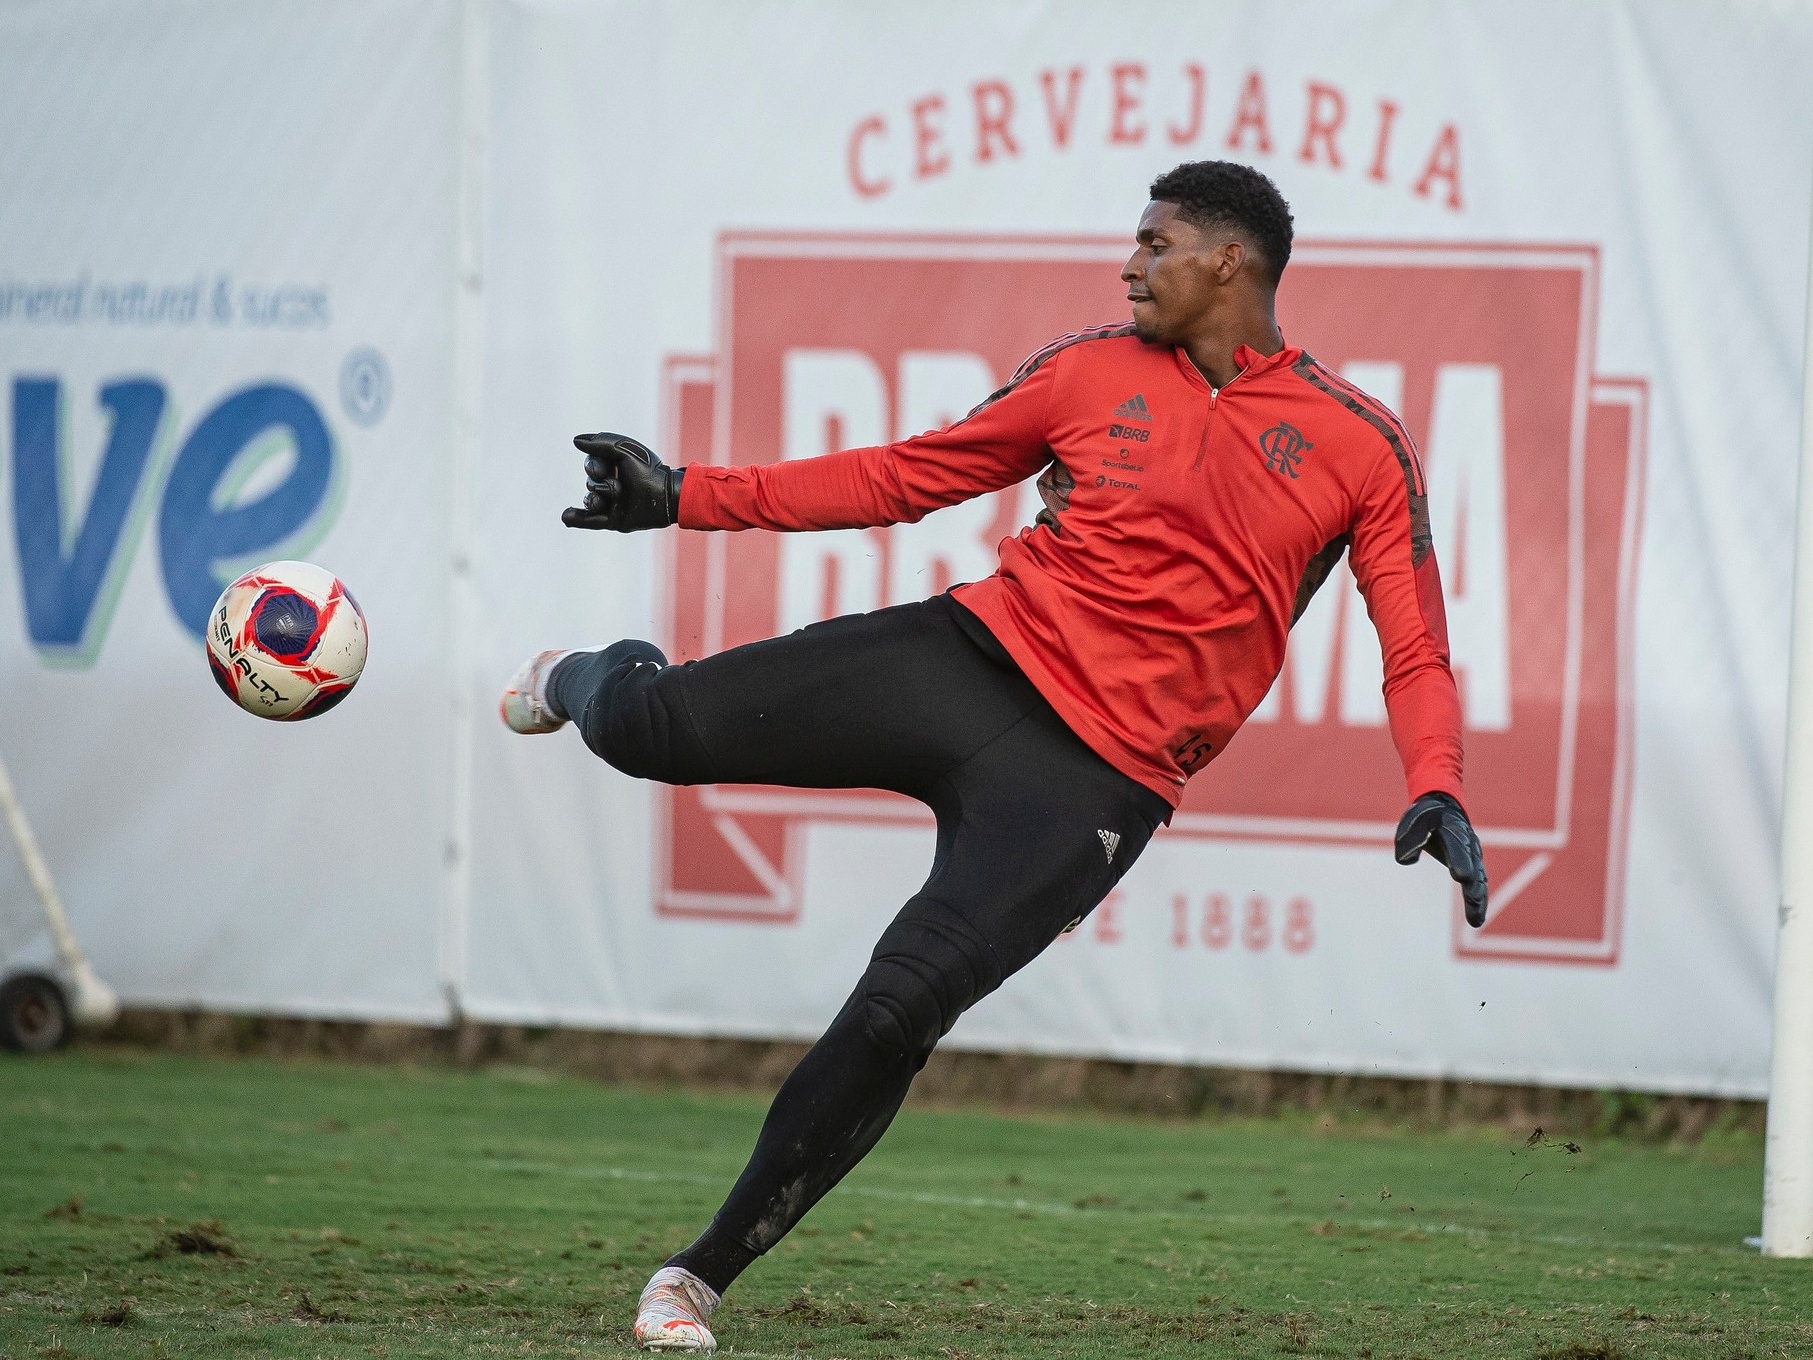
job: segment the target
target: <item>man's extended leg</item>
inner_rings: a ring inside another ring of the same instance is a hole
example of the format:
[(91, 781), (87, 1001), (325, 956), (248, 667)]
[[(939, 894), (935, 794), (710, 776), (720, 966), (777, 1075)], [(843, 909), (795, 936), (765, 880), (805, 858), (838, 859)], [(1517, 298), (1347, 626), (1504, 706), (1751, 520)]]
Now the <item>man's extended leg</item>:
[(942, 775), (928, 798), (939, 818), (938, 849), (931, 877), (884, 933), (862, 978), (830, 1027), (778, 1091), (751, 1159), (706, 1233), (671, 1260), (720, 1295), (742, 1270), (771, 1247), (876, 1144), (899, 1108), (913, 1078), (958, 1017), (1046, 947), (1062, 930), (1093, 909), (1142, 850), (1168, 809), (1162, 799), (1112, 769), (1078, 740), (1042, 701), (1022, 721)]
[(777, 1095), (749, 1164), (706, 1233), (651, 1280), (638, 1313), (637, 1338), (650, 1347), (705, 1350), (715, 1344), (704, 1322), (724, 1288), (845, 1175), (882, 1135), (933, 1047), (963, 1013), (1102, 899), (1168, 810), (1162, 799), (1112, 769), (1074, 736), (974, 617), (942, 599), (830, 622), (683, 666), (665, 666), (649, 644), (631, 643), (562, 658), (549, 685), (559, 718), (572, 717), (593, 751), (627, 773), (676, 783), (739, 782), (895, 789), (931, 804), (939, 821), (932, 877), (889, 927), (849, 1001)]
[(601, 651), (568, 653), (553, 666), (545, 689), (556, 718), (571, 718), (593, 752), (626, 774), (671, 783), (754, 783), (812, 787), (877, 787), (924, 798), (937, 776), (1044, 702), (1018, 670), (989, 661), (966, 630), (981, 626), (946, 596), (927, 601), (823, 622), (781, 637), (740, 646), (702, 660), (669, 666), (652, 644), (626, 640)]

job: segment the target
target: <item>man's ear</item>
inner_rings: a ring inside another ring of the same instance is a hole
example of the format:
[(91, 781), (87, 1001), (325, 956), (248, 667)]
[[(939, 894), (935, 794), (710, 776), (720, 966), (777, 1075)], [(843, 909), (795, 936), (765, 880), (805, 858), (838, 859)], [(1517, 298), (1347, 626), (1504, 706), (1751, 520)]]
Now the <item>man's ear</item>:
[(1213, 253), (1213, 271), (1217, 282), (1224, 285), (1232, 280), (1247, 260), (1247, 252), (1243, 243), (1236, 239), (1231, 239), (1219, 245)]

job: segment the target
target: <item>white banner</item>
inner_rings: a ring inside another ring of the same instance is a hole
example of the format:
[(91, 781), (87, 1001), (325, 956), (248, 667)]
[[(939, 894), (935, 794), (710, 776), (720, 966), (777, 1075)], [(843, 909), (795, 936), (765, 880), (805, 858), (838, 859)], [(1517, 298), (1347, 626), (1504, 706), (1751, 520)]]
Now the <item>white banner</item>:
[[(0, 736), (98, 966), (132, 1000), (325, 1014), (482, 1018), (744, 1035), (812, 1036), (840, 1004), (880, 930), (930, 865), (930, 820), (914, 803), (875, 794), (649, 787), (604, 768), (572, 737), (515, 739), (492, 716), (500, 683), (531, 650), (653, 636), (680, 659), (988, 573), (998, 539), (1030, 518), (1020, 489), (895, 529), (815, 536), (583, 535), (557, 523), (580, 487), (574, 431), (623, 429), (680, 461), (761, 462), (907, 434), (951, 420), (1051, 336), (1125, 315), (1117, 274), (1152, 177), (1183, 158), (1236, 157), (1271, 174), (1293, 206), (1299, 239), (1279, 303), (1285, 335), (1398, 409), (1424, 451), (1467, 731), (1468, 793), (1495, 885), (1493, 918), (1470, 933), (1440, 866), (1396, 867), (1387, 847), (1404, 789), (1381, 709), (1377, 642), (1345, 571), (1297, 626), (1280, 684), (1107, 904), (957, 1027), (955, 1045), (1149, 1059), (1760, 1095), (1766, 1082), (1795, 456), (1813, 157), (1813, 15), (1762, 8), (1150, 4), (1137, 13), (1061, 4), (856, 11), (828, 0), (731, 6), (423, 4), (390, 8), (0, 11), (0, 105), (19, 128), (0, 274), (9, 540), (0, 540)], [(188, 618), (237, 562), (294, 553), (298, 535), (357, 592), (373, 627), (372, 662), (356, 698), (315, 724), (264, 729), (214, 695)], [(259, 416), (244, 448), (210, 445), (209, 412), (238, 394)]]
[[(82, 940), (128, 1002), (432, 1019), (444, 1014), (437, 942), (450, 809), (449, 545), (452, 489), (447, 476), (454, 303), (459, 14), (442, 5), (356, 3), (280, 7), (95, 5), (0, 7), (0, 120), (9, 128), (0, 216), (0, 413), (6, 515), (0, 535), (0, 741)], [(342, 575), (377, 623), (368, 674), (336, 720), (292, 726), (254, 721), (206, 687), (202, 627), (220, 586), (251, 563), (308, 556)], [(0, 847), (0, 894), (14, 901), (31, 895), (8, 847)]]

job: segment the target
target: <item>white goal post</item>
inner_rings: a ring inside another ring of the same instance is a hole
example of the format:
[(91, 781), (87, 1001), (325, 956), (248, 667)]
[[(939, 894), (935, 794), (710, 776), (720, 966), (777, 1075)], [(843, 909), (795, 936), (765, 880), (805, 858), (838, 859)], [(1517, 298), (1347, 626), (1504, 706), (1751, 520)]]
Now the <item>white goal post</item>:
[(1762, 1239), (1763, 1254), (1788, 1257), (1813, 1256), (1813, 251), (1810, 247), (1795, 555), (1791, 612), (1791, 635), (1781, 858), (1781, 895), (1775, 977), (1772, 1057), (1767, 1124)]
[(113, 991), (94, 974), (74, 934), (46, 862), (26, 818), (4, 761), (0, 758), (0, 815), (4, 816), (27, 877), (38, 898), (60, 965), (72, 1019), (79, 1024), (101, 1026), (111, 1023), (119, 1014), (119, 1001)]

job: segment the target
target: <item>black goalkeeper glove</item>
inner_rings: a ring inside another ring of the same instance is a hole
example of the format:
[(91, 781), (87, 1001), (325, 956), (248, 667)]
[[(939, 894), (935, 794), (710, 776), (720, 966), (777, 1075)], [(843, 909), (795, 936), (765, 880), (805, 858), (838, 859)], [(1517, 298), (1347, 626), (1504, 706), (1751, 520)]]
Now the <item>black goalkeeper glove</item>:
[(1424, 850), (1448, 868), (1453, 879), (1461, 886), (1468, 925), (1476, 928), (1482, 926), (1486, 917), (1488, 894), (1487, 877), (1480, 843), (1462, 806), (1448, 794), (1438, 792), (1421, 795), (1401, 817), (1395, 836), (1395, 859), (1402, 865), (1414, 864)]
[(632, 438), (608, 432), (575, 436), (574, 444), (585, 454), (587, 493), (583, 507), (571, 507), (562, 512), (562, 522), (569, 527), (624, 532), (669, 527), (677, 522), (684, 468), (668, 468), (653, 451)]

